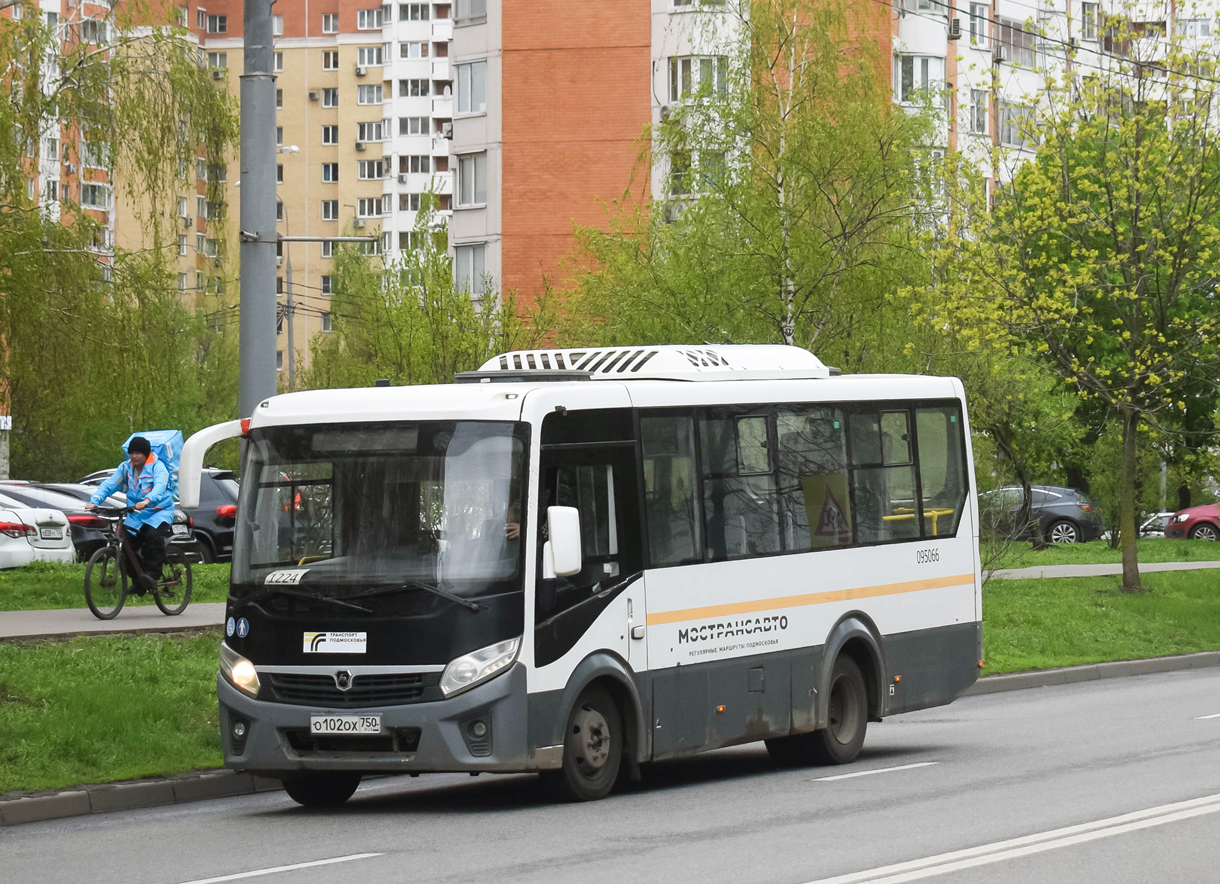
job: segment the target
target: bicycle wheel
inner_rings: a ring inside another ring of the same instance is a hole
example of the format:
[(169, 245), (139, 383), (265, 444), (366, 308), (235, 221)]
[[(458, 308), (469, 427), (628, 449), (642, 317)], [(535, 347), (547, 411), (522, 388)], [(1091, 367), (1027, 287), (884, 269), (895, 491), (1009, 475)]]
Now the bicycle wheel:
[(182, 613), (189, 604), (192, 591), (192, 575), (190, 562), (178, 555), (171, 555), (165, 566), (165, 576), (157, 585), (154, 595), (154, 600), (158, 608), (166, 615), (177, 615)]
[(119, 566), (118, 549), (112, 545), (96, 550), (87, 563), (84, 581), (85, 599), (90, 610), (98, 619), (105, 620), (113, 619), (123, 607), (127, 592), (127, 576)]

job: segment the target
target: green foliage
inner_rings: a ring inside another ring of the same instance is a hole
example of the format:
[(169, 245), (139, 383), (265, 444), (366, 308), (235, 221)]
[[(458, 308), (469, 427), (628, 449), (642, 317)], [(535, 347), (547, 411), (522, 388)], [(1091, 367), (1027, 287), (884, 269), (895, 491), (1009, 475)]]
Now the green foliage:
[[(1121, 552), (1100, 539), (1084, 543), (1053, 545), (1040, 549), (1031, 549), (1028, 543), (1011, 547), (1002, 560), (996, 562), (993, 567), (1007, 569), (1064, 565), (1105, 564), (1121, 564)], [(1189, 540), (1172, 540), (1159, 537), (1141, 537), (1137, 542), (1140, 560), (1147, 563), (1174, 562), (1211, 562), (1220, 557), (1220, 550), (1212, 543)]]
[(644, 134), (648, 142), (638, 166), (667, 170), (662, 186), (646, 206), (631, 192), (610, 207), (608, 230), (580, 229), (577, 292), (565, 305), (575, 320), (567, 336), (606, 344), (704, 342), (783, 342), (813, 349), (823, 360), (850, 370), (904, 368), (905, 309), (885, 296), (900, 285), (925, 278), (924, 262), (913, 245), (913, 234), (924, 221), (917, 209), (927, 118), (893, 108), (884, 59), (853, 30), (847, 5), (836, 0), (753, 0), (724, 28), (720, 7), (693, 39), (694, 51), (727, 55), (727, 65), (696, 61), (692, 74), (678, 73), (682, 96), (660, 126)]
[[(10, 611), (29, 610), (74, 609), (86, 610), (83, 592), (85, 564), (64, 564), (35, 562), (21, 568), (0, 571), (0, 610)], [(228, 595), (230, 566), (226, 563), (209, 565), (192, 564), (192, 604), (224, 602)], [(129, 595), (124, 606), (153, 604), (152, 598), (148, 596)]]
[[(198, 155), (213, 169), (225, 163), (238, 134), (234, 101), (214, 85), (184, 32), (170, 27), (132, 28), (155, 21), (147, 4), (124, 4), (110, 19), (116, 37), (102, 46), (84, 44), (64, 32), (53, 34), (39, 16), (0, 20), (0, 65), (8, 72), (10, 89), (0, 104), (0, 363), (0, 396), (6, 390), (13, 421), (11, 473), (21, 478), (75, 480), (88, 471), (118, 463), (120, 443), (133, 431), (176, 427), (186, 433), (230, 415), (235, 408), (236, 337), (207, 327), (180, 293), (173, 264), (177, 251), (177, 196), (195, 197), (194, 172)], [(56, 193), (36, 202), (27, 192), (27, 173), (37, 169), (47, 134), (61, 140), (59, 161), (79, 166), (81, 182), (112, 180), (125, 225), (138, 224), (133, 248), (110, 247), (92, 209)], [(211, 175), (206, 192), (215, 210), (207, 235), (223, 242), (222, 185)]]
[(415, 234), (419, 245), (388, 265), (354, 245), (344, 244), (335, 249), (331, 303), (334, 333), (316, 336), (312, 344), (312, 368), (302, 377), (305, 387), (322, 388), (369, 386), (378, 378), (387, 378), (394, 384), (451, 383), (456, 372), (476, 369), (495, 353), (537, 343), (529, 327), (518, 315), (512, 292), (500, 298), (487, 289), (477, 299), (455, 286), (444, 226), (435, 226), (434, 203), (430, 198), (419, 214)]
[(64, 642), (0, 643), (0, 792), (40, 790), (220, 767), (222, 762), (215, 683), (220, 635), (213, 633), (190, 637), (138, 636), (79, 637)]

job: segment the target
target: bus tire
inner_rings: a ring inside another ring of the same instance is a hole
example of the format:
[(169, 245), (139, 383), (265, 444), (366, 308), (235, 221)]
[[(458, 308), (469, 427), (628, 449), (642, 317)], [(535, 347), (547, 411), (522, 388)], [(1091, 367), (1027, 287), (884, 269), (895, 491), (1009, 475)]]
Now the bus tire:
[(544, 772), (544, 778), (553, 794), (565, 801), (586, 801), (599, 800), (607, 796), (615, 785), (621, 765), (624, 741), (622, 718), (612, 698), (606, 690), (596, 685), (585, 689), (578, 698), (569, 715), (565, 735), (562, 767), (557, 770)]
[(295, 802), (308, 807), (331, 807), (340, 805), (347, 801), (356, 790), (361, 780), (361, 775), (357, 773), (333, 772), (323, 772), (285, 778), (282, 782), (286, 792)]
[(829, 688), (827, 726), (812, 733), (811, 747), (814, 760), (822, 764), (846, 764), (856, 759), (864, 743), (868, 718), (868, 696), (864, 677), (856, 661), (848, 655), (839, 655), (833, 668)]

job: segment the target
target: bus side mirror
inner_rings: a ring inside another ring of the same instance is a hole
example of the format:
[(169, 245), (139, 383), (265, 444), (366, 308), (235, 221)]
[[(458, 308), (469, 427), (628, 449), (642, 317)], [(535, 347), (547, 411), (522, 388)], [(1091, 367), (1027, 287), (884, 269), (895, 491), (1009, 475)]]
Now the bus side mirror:
[(544, 578), (575, 575), (582, 570), (582, 553), (579, 512), (575, 507), (552, 506), (547, 509), (549, 539), (544, 546)]

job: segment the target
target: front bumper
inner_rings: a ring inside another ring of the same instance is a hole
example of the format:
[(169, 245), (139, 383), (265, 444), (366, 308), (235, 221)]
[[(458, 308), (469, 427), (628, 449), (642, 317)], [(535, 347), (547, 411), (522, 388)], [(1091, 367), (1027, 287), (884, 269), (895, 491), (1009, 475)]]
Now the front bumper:
[[(225, 767), (276, 774), (304, 770), (385, 773), (484, 771), (525, 771), (553, 765), (541, 763), (527, 743), (526, 669), (518, 662), (510, 670), (464, 693), (442, 701), (393, 706), (338, 709), (260, 701), (244, 695), (218, 674), (217, 692)], [(307, 737), (311, 715), (352, 715), (380, 713), (384, 738), (377, 740), (333, 736), (317, 742)], [(238, 720), (246, 724), (245, 736), (237, 740), (232, 728)], [(470, 728), (479, 720), (487, 729), (483, 737), (475, 737)]]

